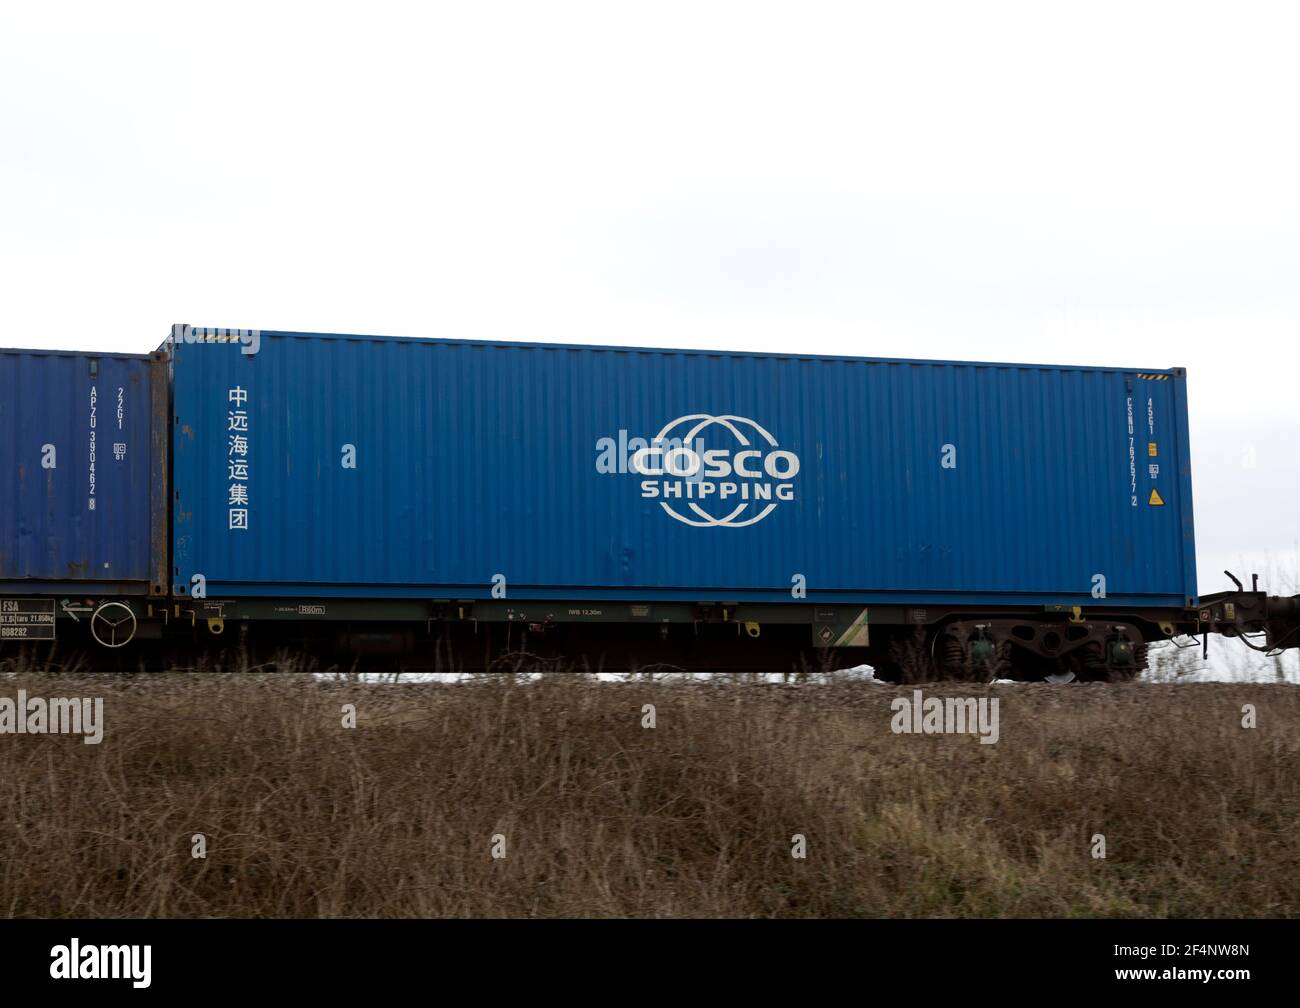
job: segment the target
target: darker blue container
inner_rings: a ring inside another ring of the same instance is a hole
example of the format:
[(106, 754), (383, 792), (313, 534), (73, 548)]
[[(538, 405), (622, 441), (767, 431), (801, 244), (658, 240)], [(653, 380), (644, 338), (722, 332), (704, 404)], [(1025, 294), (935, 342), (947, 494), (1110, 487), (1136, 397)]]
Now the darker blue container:
[(17, 594), (160, 594), (166, 592), (166, 362), (164, 356), (0, 350), (0, 593)]
[(567, 599), (1095, 605), (1101, 591), (1112, 604), (1183, 607), (1196, 598), (1185, 373), (1171, 370), (971, 363), (259, 332), (232, 338), (174, 340), (174, 589), (184, 594), (201, 574), (209, 596), (467, 599)]

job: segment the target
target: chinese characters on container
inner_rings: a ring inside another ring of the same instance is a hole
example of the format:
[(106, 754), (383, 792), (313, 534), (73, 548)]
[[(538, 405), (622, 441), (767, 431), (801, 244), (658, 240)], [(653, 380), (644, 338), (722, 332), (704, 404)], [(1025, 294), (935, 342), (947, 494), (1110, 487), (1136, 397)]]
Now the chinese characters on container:
[(228, 390), (228, 456), (227, 461), (229, 481), (228, 502), (228, 530), (248, 530), (250, 526), (249, 519), (249, 443), (250, 431), (248, 407), (248, 392), (239, 386)]

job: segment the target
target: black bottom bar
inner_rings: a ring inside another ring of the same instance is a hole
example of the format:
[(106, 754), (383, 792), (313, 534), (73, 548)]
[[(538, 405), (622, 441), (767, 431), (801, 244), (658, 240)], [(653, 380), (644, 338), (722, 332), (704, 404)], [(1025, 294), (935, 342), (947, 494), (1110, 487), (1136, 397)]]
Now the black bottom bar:
[[(658, 991), (665, 997), (691, 992), (756, 990), (770, 995), (778, 985), (808, 995), (840, 988), (869, 995), (890, 990), (930, 995), (1053, 994), (1133, 990), (1140, 998), (1164, 990), (1181, 997), (1197, 989), (1221, 997), (1294, 986), (1293, 922), (1252, 920), (1156, 921), (708, 921), (98, 921), (0, 921), (0, 950), (7, 993), (136, 994), (148, 989), (164, 996), (243, 994), (270, 986), (294, 992), (296, 1004), (313, 995), (373, 994), (397, 989), (467, 993), (491, 1003), (513, 987), (536, 995), (547, 990), (603, 992), (606, 996)], [(55, 978), (50, 972), (68, 972), (75, 940), (78, 973), (122, 963), (126, 978)], [(143, 946), (149, 946), (147, 988), (135, 988), (145, 978)], [(134, 960), (120, 946), (139, 946)], [(116, 947), (106, 958), (94, 946)]]

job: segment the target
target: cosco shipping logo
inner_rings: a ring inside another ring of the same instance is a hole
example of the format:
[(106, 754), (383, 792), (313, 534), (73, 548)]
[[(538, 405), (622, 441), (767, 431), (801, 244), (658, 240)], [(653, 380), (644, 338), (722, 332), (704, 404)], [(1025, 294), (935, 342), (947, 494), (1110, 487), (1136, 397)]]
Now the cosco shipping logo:
[(639, 484), (641, 498), (658, 501), (665, 514), (689, 526), (737, 528), (754, 525), (772, 513), (781, 503), (793, 501), (800, 460), (796, 453), (781, 447), (776, 437), (756, 421), (745, 417), (699, 413), (682, 416), (669, 422), (654, 437), (628, 437), (628, 430), (619, 430), (617, 437), (601, 437), (596, 444), (596, 470), (603, 474), (631, 474), (643, 477)]

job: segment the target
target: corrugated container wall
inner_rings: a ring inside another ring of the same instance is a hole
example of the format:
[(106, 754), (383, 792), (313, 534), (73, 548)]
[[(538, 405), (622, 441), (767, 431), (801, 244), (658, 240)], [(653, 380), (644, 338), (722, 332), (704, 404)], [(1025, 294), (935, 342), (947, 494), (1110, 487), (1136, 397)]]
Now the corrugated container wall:
[(788, 601), (802, 584), (808, 601), (1096, 604), (1101, 590), (1112, 603), (1183, 606), (1195, 595), (1185, 384), (1183, 372), (937, 362), (263, 333), (251, 344), (182, 343), (174, 347), (175, 586), (182, 593), (201, 574), (210, 595), (458, 598), (511, 598)]
[(0, 350), (0, 590), (35, 594), (87, 591), (139, 594), (166, 592), (165, 444), (167, 399), (165, 361), (147, 356), (13, 350)]

